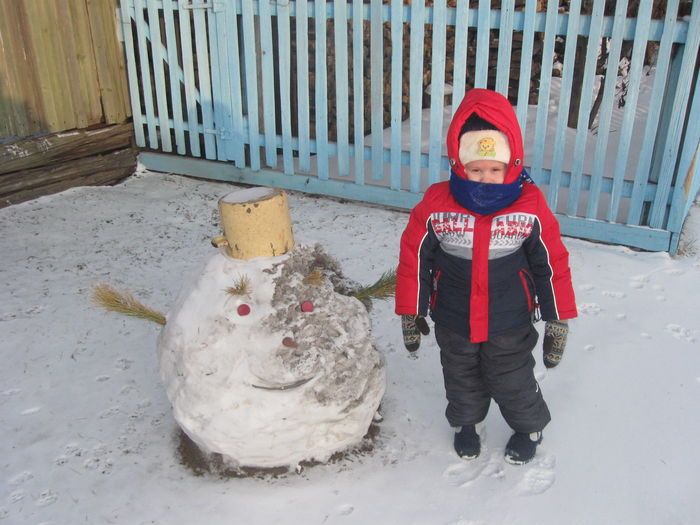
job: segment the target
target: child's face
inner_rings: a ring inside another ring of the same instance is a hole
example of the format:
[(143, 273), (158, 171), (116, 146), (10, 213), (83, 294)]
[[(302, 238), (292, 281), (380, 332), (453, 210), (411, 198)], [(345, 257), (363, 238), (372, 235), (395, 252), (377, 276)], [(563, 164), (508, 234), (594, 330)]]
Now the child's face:
[(490, 160), (478, 160), (470, 162), (465, 165), (465, 170), (468, 180), (484, 183), (493, 184), (501, 184), (504, 182), (507, 165), (501, 162)]

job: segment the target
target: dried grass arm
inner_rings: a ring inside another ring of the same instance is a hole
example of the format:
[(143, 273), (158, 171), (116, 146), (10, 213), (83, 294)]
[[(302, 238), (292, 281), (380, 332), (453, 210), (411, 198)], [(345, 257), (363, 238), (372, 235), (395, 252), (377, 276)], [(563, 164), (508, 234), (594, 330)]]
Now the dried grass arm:
[(163, 314), (146, 306), (141, 303), (128, 292), (124, 293), (115, 290), (106, 284), (100, 283), (93, 288), (92, 303), (110, 311), (137, 318), (142, 319), (162, 325), (166, 325), (166, 319)]

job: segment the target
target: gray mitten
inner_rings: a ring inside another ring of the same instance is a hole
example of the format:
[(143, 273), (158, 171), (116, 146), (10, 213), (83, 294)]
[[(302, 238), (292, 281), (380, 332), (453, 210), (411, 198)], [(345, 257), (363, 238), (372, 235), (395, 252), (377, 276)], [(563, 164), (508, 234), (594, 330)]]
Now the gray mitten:
[(544, 365), (548, 368), (552, 368), (558, 365), (562, 358), (566, 344), (569, 328), (566, 320), (554, 320), (546, 322), (545, 326), (543, 344), (543, 357)]
[(415, 315), (409, 315), (403, 314), (401, 317), (402, 328), (404, 343), (409, 352), (415, 352), (419, 347), (421, 339), (421, 334), (426, 335), (430, 334), (430, 329), (424, 317)]

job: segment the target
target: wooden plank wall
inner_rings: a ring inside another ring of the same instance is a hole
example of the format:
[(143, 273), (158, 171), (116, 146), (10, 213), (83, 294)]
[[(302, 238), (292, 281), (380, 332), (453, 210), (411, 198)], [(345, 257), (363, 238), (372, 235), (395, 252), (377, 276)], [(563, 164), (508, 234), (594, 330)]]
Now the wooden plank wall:
[(129, 97), (122, 46), (117, 36), (116, 0), (12, 0), (0, 2), (0, 110), (0, 141), (7, 142), (14, 138), (125, 122), (130, 115)]
[(88, 130), (75, 130), (25, 139), (0, 147), (0, 208), (58, 192), (77, 186), (113, 185), (134, 173), (138, 149), (132, 146), (133, 126), (130, 122)]

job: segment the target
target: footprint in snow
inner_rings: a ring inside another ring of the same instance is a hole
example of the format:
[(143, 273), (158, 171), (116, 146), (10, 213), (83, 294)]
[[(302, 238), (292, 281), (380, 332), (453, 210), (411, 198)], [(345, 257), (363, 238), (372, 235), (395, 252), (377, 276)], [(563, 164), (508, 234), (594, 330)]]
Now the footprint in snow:
[(543, 493), (549, 489), (555, 481), (555, 474), (554, 470), (555, 462), (555, 456), (546, 454), (534, 459), (530, 466), (524, 468), (527, 469), (522, 479), (517, 486), (517, 490), (520, 495), (538, 495)]
[(624, 292), (610, 291), (604, 291), (603, 290), (602, 295), (609, 297), (617, 299), (622, 299), (626, 297), (626, 295)]
[(117, 406), (106, 409), (99, 414), (99, 419), (104, 419), (115, 416), (115, 415), (119, 414), (121, 410), (120, 407)]
[(337, 509), (338, 514), (344, 516), (349, 515), (354, 511), (354, 507), (352, 505), (348, 504), (341, 504)]
[(483, 475), (496, 479), (503, 479), (505, 476), (505, 466), (503, 456), (500, 451), (497, 453), (493, 454), (483, 471)]
[(666, 331), (675, 337), (675, 338), (689, 342), (695, 342), (695, 338), (690, 330), (679, 325), (675, 324), (666, 324)]
[(633, 288), (639, 289), (643, 288), (648, 281), (648, 277), (644, 275), (639, 275), (631, 278), (631, 281), (629, 282), (629, 286)]
[(532, 468), (525, 473), (525, 475), (518, 485), (518, 493), (522, 495), (536, 495), (541, 494), (548, 490), (553, 485), (555, 478), (554, 472), (543, 469)]
[(580, 313), (590, 315), (596, 315), (600, 313), (602, 309), (600, 305), (596, 303), (582, 303), (578, 305), (578, 309)]
[(28, 471), (23, 471), (9, 479), (8, 482), (10, 485), (15, 486), (22, 484), (28, 481), (34, 477), (33, 472), (26, 470)]
[(122, 358), (118, 360), (117, 360), (114, 365), (115, 368), (123, 371), (127, 370), (130, 368), (134, 361), (126, 358)]
[(669, 275), (674, 275), (679, 276), (684, 274), (685, 273), (683, 270), (679, 269), (670, 269), (668, 270), (664, 270), (664, 274), (665, 273)]
[(453, 484), (457, 486), (464, 487), (470, 484), (480, 476), (485, 467), (484, 462), (477, 459), (472, 460), (464, 460), (448, 466), (445, 470), (442, 475), (446, 478)]
[(36, 506), (42, 507), (50, 505), (54, 503), (58, 499), (58, 495), (50, 489), (46, 489), (40, 493), (35, 502)]
[(11, 492), (8, 498), (11, 503), (15, 503), (20, 501), (24, 498), (25, 494), (26, 493), (22, 490), (16, 490), (12, 492)]
[(9, 389), (8, 389), (1, 392), (2, 395), (7, 396), (12, 396), (21, 393), (21, 389), (13, 388)]

